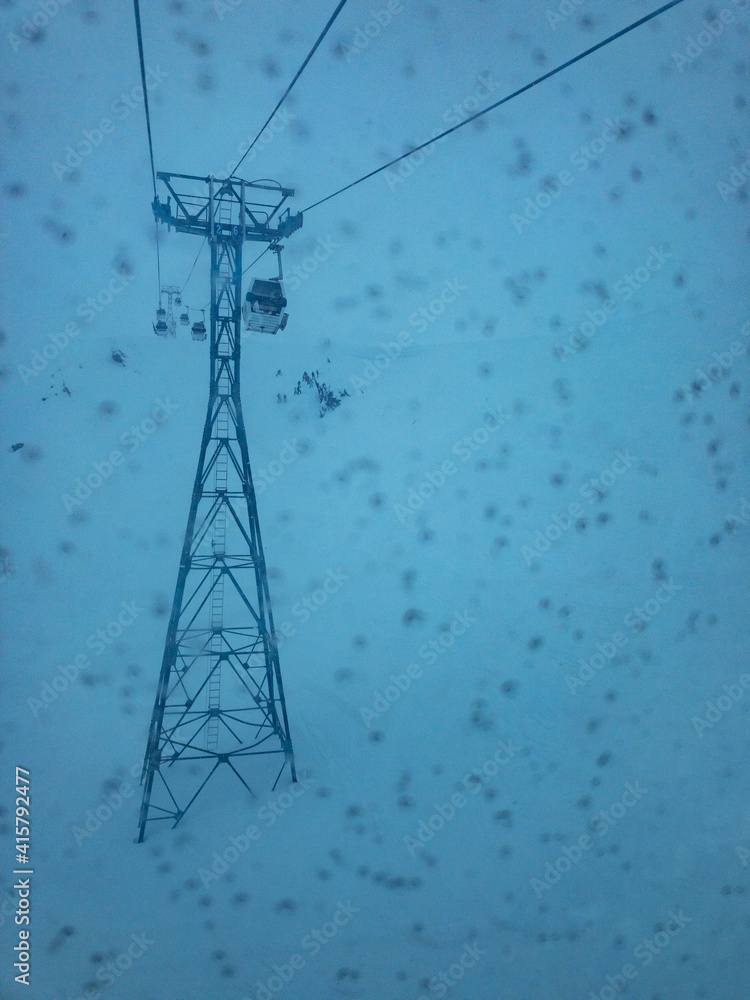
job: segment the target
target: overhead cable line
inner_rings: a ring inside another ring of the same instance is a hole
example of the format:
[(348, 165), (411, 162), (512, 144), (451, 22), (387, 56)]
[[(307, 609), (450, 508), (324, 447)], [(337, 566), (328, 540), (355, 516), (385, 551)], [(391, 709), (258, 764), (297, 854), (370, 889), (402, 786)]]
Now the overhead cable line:
[(598, 50), (684, 1), (685, 0), (673, 0), (643, 17), (531, 82), (487, 107), (472, 115), (457, 125), (447, 129), (436, 136), (368, 173), (307, 207), (303, 212), (305, 213), (383, 171), (454, 132), (527, 91)]
[(284, 93), (249, 147), (237, 163), (232, 172), (234, 174), (258, 140), (277, 112), (297, 81), (319, 46), (345, 4), (348, 0), (340, 0), (337, 6), (320, 35)]
[[(138, 45), (141, 77), (146, 121), (154, 197), (156, 199), (157, 195), (151, 124), (148, 97), (141, 22), (139, 0), (134, 0), (134, 8)], [(158, 224), (155, 217), (157, 268), (159, 303), (161, 308), (161, 279), (159, 237)]]
[(198, 260), (205, 246), (207, 241), (207, 237), (204, 237), (199, 249), (194, 260), (189, 273), (182, 287), (181, 291), (181, 295), (184, 295), (184, 291), (187, 286), (189, 282)]
[(248, 265), (244, 269), (242, 273), (244, 274), (267, 253), (269, 249), (271, 249), (274, 244), (268, 244), (262, 252)]

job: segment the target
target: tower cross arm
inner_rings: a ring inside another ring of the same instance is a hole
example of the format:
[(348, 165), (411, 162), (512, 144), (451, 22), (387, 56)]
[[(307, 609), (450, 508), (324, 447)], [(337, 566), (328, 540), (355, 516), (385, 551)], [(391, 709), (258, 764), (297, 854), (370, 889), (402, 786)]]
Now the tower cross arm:
[(290, 235), (302, 227), (302, 213), (292, 214), (288, 208), (280, 214), (283, 205), (295, 192), (272, 181), (249, 181), (236, 177), (221, 178), (158, 172), (157, 177), (163, 182), (169, 193), (165, 203), (156, 195), (152, 206), (156, 220), (179, 232), (191, 233), (213, 239), (225, 239), (273, 243)]

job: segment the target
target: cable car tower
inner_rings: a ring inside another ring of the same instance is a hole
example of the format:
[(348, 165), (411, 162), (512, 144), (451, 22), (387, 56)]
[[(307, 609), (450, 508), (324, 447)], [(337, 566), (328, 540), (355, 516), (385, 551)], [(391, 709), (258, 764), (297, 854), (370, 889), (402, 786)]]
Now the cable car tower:
[[(275, 334), (286, 323), (280, 263), (280, 241), (302, 227), (302, 215), (280, 210), (294, 192), (270, 181), (249, 182), (233, 176), (224, 180), (159, 172), (169, 194), (165, 204), (156, 196), (152, 205), (157, 223), (206, 238), (210, 245), (210, 381), (206, 419), (142, 774), (143, 791), (138, 840), (143, 841), (148, 822), (170, 820), (175, 827), (215, 773), (231, 773), (252, 793), (248, 772), (267, 772), (275, 787), (288, 764), (292, 781), (296, 781), (294, 761), (240, 395), (242, 247), (245, 241), (265, 243), (278, 254), (279, 278), (255, 282), (246, 302), (247, 328)], [(180, 191), (188, 182), (207, 185), (205, 195), (185, 194)], [(207, 338), (203, 319), (192, 326), (194, 340)]]

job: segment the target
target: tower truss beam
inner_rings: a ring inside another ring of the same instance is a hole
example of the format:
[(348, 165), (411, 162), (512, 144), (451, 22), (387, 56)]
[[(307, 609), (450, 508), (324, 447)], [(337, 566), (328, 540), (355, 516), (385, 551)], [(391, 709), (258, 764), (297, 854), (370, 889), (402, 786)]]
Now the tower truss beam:
[[(242, 246), (245, 240), (278, 241), (294, 224), (298, 229), (302, 219), (286, 213), (273, 228), (271, 222), (292, 190), (231, 178), (225, 181), (159, 173), (175, 199), (175, 207), (154, 202), (155, 217), (180, 231), (206, 235), (211, 246), (210, 365), (209, 398), (179, 569), (142, 772), (143, 793), (139, 825), (139, 841), (143, 841), (149, 822), (169, 819), (175, 827), (221, 767), (252, 793), (253, 761), (269, 764), (274, 789), (286, 767), (296, 782), (294, 755), (286, 708), (240, 392)], [(209, 191), (201, 206), (195, 196), (177, 196), (171, 178), (206, 181)], [(252, 188), (274, 191), (280, 200), (262, 208), (245, 197)]]

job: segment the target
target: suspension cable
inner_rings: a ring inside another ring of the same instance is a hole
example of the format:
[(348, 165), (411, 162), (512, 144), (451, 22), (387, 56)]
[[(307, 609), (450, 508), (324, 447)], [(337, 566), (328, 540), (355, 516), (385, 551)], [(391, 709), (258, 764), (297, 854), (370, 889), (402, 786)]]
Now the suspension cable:
[(235, 174), (237, 170), (256, 143), (281, 106), (299, 78), (347, 1), (348, 0), (340, 0), (337, 6), (320, 35), (284, 93), (249, 147), (240, 159), (234, 168), (231, 174)]
[(188, 284), (192, 275), (198, 260), (206, 244), (208, 237), (206, 236), (202, 242), (194, 260), (189, 273), (181, 289), (181, 296), (184, 295), (184, 291)]
[(315, 202), (302, 211), (305, 213), (394, 165), (402, 160), (427, 147), (525, 92), (647, 22), (683, 2), (685, 0), (672, 0), (658, 9), (634, 22), (600, 42), (522, 87), (469, 117), (457, 125), (447, 129), (438, 135), (383, 165), (373, 170), (329, 195)]
[[(134, 7), (140, 66), (148, 140), (154, 199), (157, 199), (156, 178), (154, 159), (151, 123), (147, 87), (141, 23), (139, 0), (134, 0)], [(159, 308), (162, 304), (161, 295), (161, 279), (159, 234), (158, 221), (154, 218), (156, 241), (157, 269)]]
[(242, 273), (243, 275), (252, 267), (263, 257), (274, 244), (269, 243), (263, 251), (245, 268), (244, 268)]

